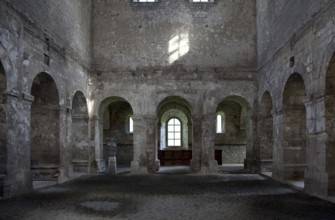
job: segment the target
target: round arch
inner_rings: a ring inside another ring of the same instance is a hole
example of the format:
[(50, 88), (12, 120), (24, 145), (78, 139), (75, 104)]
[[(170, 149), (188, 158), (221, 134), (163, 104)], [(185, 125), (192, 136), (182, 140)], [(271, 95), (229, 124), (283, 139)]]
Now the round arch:
[(289, 180), (298, 179), (303, 180), (305, 175), (306, 159), (306, 109), (304, 104), (306, 93), (304, 81), (302, 76), (297, 73), (293, 73), (288, 79), (285, 85), (283, 96), (283, 138), (282, 145), (283, 153), (284, 175), (284, 179)]
[[(220, 112), (224, 112), (225, 116), (225, 133), (216, 133), (215, 138), (215, 143), (216, 149), (222, 150), (222, 164), (243, 164), (248, 156), (252, 158), (252, 144), (250, 139), (252, 135), (250, 127), (251, 121), (251, 117), (250, 106), (248, 102), (242, 97), (238, 96), (227, 96), (220, 101), (217, 105), (216, 114)], [(216, 122), (211, 123), (215, 126)]]
[[(157, 111), (156, 111), (158, 118), (161, 118), (162, 114), (167, 110), (167, 108), (173, 107), (178, 108), (182, 111), (184, 112), (188, 112), (189, 114), (187, 115), (192, 115), (192, 108), (189, 102), (184, 98), (180, 96), (168, 96), (161, 101), (157, 107)], [(167, 106), (169, 107), (166, 107)]]
[[(192, 137), (192, 110), (189, 102), (185, 99), (179, 96), (170, 96), (163, 99), (159, 104), (156, 111), (157, 117), (159, 122), (157, 126), (159, 143), (158, 158), (162, 166), (167, 165), (190, 165), (190, 161), (192, 156), (192, 152), (191, 151), (193, 142)], [(177, 118), (181, 121), (182, 135), (182, 147), (168, 147), (166, 141), (168, 140), (167, 125), (168, 120), (172, 118)]]
[[(134, 151), (133, 134), (136, 130), (130, 133), (129, 126), (129, 117), (133, 115), (133, 109), (131, 105), (128, 101), (121, 97), (115, 96), (110, 96), (112, 97), (105, 98), (100, 104), (98, 112), (99, 124), (99, 134), (95, 133), (99, 136), (99, 152), (96, 152), (96, 158), (101, 159), (103, 164), (101, 166), (106, 166), (110, 156), (116, 156), (117, 167), (130, 167), (130, 164), (133, 158)], [(101, 170), (102, 171), (106, 169), (102, 167)]]
[(91, 161), (90, 157), (92, 154), (90, 151), (88, 132), (88, 112), (87, 101), (82, 91), (76, 91), (73, 96), (72, 103), (72, 110), (71, 114), (72, 118), (71, 131), (71, 155), (72, 173), (87, 173), (89, 170), (89, 165), (90, 167), (89, 161)]
[[(33, 181), (50, 180), (57, 182), (60, 165), (60, 118), (59, 95), (57, 87), (55, 82), (49, 74), (44, 72), (37, 74), (32, 83), (31, 88), (31, 95), (35, 97), (31, 107), (31, 166), (33, 177)], [(45, 169), (50, 170), (45, 177)]]

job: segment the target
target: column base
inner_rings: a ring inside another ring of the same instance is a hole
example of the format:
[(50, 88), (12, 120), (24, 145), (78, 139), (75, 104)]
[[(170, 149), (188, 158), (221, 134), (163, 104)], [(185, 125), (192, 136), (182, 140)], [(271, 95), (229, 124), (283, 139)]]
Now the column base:
[(131, 173), (134, 174), (148, 174), (148, 170), (147, 167), (143, 166), (140, 166), (140, 165), (139, 161), (132, 161), (131, 164)]
[(116, 175), (117, 173), (117, 168), (116, 157), (114, 156), (112, 156), (108, 158), (108, 173), (112, 175)]
[(105, 160), (103, 159), (96, 159), (97, 171), (97, 173), (102, 173), (106, 171), (106, 167)]
[(197, 160), (191, 159), (190, 164), (190, 169), (192, 173), (196, 173), (200, 172), (201, 168), (201, 165), (199, 160)]
[(207, 163), (209, 163), (208, 166), (202, 166), (200, 172), (202, 174), (217, 174), (218, 172), (218, 164), (216, 160), (212, 160)]

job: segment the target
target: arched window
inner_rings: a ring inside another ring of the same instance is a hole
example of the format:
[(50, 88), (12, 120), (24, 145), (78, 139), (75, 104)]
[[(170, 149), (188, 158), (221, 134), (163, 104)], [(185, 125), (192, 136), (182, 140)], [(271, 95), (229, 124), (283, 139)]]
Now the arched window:
[(224, 112), (220, 112), (217, 114), (216, 121), (216, 133), (225, 133), (225, 114)]
[(133, 120), (131, 115), (129, 118), (129, 133), (133, 133)]
[(167, 146), (172, 147), (176, 147), (174, 146), (181, 147), (181, 123), (179, 119), (175, 118), (171, 118), (168, 122), (167, 135)]

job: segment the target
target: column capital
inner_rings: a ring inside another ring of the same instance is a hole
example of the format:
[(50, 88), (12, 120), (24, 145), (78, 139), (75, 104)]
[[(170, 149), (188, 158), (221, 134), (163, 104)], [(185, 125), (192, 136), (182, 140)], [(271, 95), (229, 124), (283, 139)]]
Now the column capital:
[(27, 102), (33, 103), (34, 101), (34, 96), (33, 96), (30, 94), (23, 92), (22, 95), (22, 99)]
[(19, 98), (20, 94), (20, 92), (18, 90), (12, 89), (6, 92), (7, 96), (8, 97), (15, 98)]
[(273, 117), (282, 115), (283, 113), (283, 108), (276, 108), (278, 109), (273, 109), (271, 112), (271, 113)]

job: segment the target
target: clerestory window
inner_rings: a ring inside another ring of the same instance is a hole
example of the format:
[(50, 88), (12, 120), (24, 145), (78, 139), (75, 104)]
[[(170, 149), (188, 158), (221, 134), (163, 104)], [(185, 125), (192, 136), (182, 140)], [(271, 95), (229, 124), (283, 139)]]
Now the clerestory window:
[(213, 0), (190, 0), (190, 2), (199, 3), (211, 3), (215, 1)]
[(140, 3), (145, 3), (158, 2), (158, 0), (133, 0), (133, 2)]

